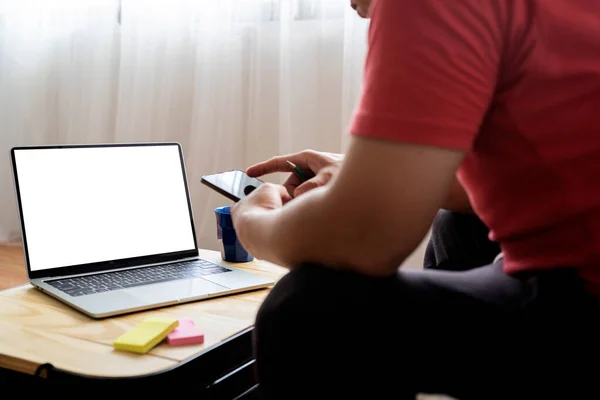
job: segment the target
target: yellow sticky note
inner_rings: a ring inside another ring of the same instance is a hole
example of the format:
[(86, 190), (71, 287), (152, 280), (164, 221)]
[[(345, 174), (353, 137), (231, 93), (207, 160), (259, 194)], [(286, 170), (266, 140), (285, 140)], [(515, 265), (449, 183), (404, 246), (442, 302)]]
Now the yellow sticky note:
[(169, 333), (175, 329), (179, 324), (178, 319), (156, 318), (147, 318), (132, 329), (119, 337), (113, 344), (115, 349), (132, 352), (140, 354), (144, 354), (165, 339)]

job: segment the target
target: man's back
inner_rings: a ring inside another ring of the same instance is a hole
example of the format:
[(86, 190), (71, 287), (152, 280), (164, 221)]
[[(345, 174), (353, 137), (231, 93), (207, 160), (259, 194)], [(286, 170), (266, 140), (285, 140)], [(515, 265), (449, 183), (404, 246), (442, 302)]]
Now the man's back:
[(475, 209), (491, 228), (491, 238), (501, 242), (505, 255), (505, 269), (509, 272), (550, 267), (589, 266), (600, 271), (600, 2), (584, 0), (532, 0), (513, 3), (512, 7), (508, 6), (507, 33), (495, 95), (488, 114), (461, 171), (461, 176), (472, 195)]

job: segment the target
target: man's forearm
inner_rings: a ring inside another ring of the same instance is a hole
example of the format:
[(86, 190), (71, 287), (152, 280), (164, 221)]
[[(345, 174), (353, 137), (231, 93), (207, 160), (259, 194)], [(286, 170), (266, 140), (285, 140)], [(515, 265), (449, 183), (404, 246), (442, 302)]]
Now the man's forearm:
[(358, 137), (353, 139), (343, 166), (337, 175), (327, 186), (315, 189), (289, 202), (283, 207), (261, 213), (249, 213), (252, 221), (241, 221), (240, 226), (248, 226), (254, 232), (244, 232), (242, 236), (247, 238), (250, 245), (256, 247), (256, 256), (289, 268), (303, 263), (312, 262), (336, 268), (346, 268), (367, 274), (380, 276), (393, 274), (402, 263), (419, 245), (427, 233), (438, 209), (443, 206), (456, 171), (463, 157), (463, 152), (409, 144), (395, 143)]
[(325, 236), (329, 235), (328, 228), (327, 214), (323, 207), (323, 199), (326, 193), (322, 187), (313, 190), (294, 200), (275, 213), (265, 214), (265, 216), (256, 216), (256, 221), (251, 225), (255, 227), (253, 240), (261, 250), (260, 256), (266, 260), (288, 268), (310, 261), (322, 263), (327, 255), (327, 250), (332, 251), (331, 247), (326, 245)]
[(292, 268), (304, 263), (316, 263), (335, 268), (349, 269), (373, 275), (382, 275), (394, 270), (415, 249), (402, 245), (412, 240), (399, 240), (396, 246), (391, 247), (384, 238), (378, 237), (378, 231), (369, 221), (373, 217), (366, 211), (359, 213), (354, 210), (345, 210), (331, 198), (327, 188), (318, 188), (291, 202), (270, 218), (262, 220), (261, 232), (264, 236), (260, 240), (268, 244), (268, 251), (265, 255), (266, 260), (288, 268)]
[[(377, 275), (390, 271), (401, 264), (414, 250), (424, 235), (419, 227), (426, 224), (422, 221), (410, 223), (408, 218), (405, 225), (400, 226), (393, 237), (382, 234), (386, 213), (377, 211), (373, 212), (367, 207), (362, 207), (351, 201), (335, 201), (328, 187), (322, 187), (311, 191), (292, 201), (276, 213), (271, 214), (265, 218), (259, 218), (255, 224), (256, 230), (252, 235), (257, 235), (264, 259), (288, 268), (292, 268), (303, 263), (317, 263), (339, 268), (346, 268)], [(443, 208), (458, 212), (472, 212), (468, 197), (459, 183), (455, 180)], [(400, 212), (400, 208), (389, 212)]]

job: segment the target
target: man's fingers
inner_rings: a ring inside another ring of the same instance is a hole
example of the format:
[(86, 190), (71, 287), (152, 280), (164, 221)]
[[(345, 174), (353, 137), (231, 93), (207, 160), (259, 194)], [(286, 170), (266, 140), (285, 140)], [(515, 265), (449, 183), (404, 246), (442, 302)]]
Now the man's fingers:
[(309, 191), (318, 187), (323, 186), (323, 183), (317, 178), (313, 178), (303, 183), (296, 188), (294, 192), (294, 197), (297, 197)]
[(298, 178), (298, 176), (294, 174), (290, 174), (290, 175), (283, 184), (290, 196), (294, 197), (295, 196), (295, 192), (296, 188), (303, 182)]
[(284, 168), (285, 167), (289, 168), (289, 166), (284, 166), (281, 162), (280, 157), (275, 157), (268, 160), (251, 166), (247, 168), (246, 173), (251, 177), (260, 177), (271, 173), (278, 172), (280, 168)]
[(305, 150), (298, 153), (276, 156), (270, 159), (251, 166), (247, 168), (246, 173), (252, 177), (261, 177), (261, 176), (277, 172), (290, 172), (294, 170), (286, 161), (290, 161), (303, 170), (310, 170), (316, 166), (308, 164), (315, 164), (319, 165), (318, 158), (319, 157), (315, 151), (311, 150)]
[(282, 204), (286, 204), (288, 202), (293, 199), (293, 197), (285, 187), (281, 186), (280, 187), (280, 194), (282, 202)]
[(314, 177), (308, 180), (297, 187), (294, 193), (295, 197), (299, 196), (309, 191), (318, 187), (324, 186), (332, 179), (333, 175), (333, 170), (330, 168), (325, 168), (320, 170), (318, 174)]
[(293, 162), (294, 155), (287, 155), (285, 156), (277, 156), (272, 158), (268, 160), (254, 165), (247, 168), (246, 172), (249, 176), (254, 177), (260, 177), (269, 174), (277, 172), (287, 172), (292, 171), (291, 166), (285, 160), (289, 160)]
[[(282, 204), (284, 204), (293, 199), (292, 197), (284, 186), (276, 184), (270, 183), (265, 183), (258, 188), (252, 195), (259, 199), (263, 199), (258, 201), (269, 208), (276, 208)], [(271, 203), (269, 207), (270, 199), (275, 200), (280, 204), (272, 204)]]

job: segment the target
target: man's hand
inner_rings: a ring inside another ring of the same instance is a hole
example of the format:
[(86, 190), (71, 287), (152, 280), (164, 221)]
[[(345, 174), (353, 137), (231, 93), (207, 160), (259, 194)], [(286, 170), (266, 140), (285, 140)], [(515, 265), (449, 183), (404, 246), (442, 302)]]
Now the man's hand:
[(269, 250), (269, 228), (267, 227), (269, 220), (292, 198), (283, 186), (266, 183), (254, 190), (251, 194), (235, 204), (232, 208), (232, 217), (237, 236), (245, 249), (258, 258), (262, 258), (266, 257), (265, 250)]
[(285, 161), (290, 161), (312, 178), (303, 183), (293, 172), (283, 185), (287, 190), (290, 196), (297, 197), (317, 187), (325, 186), (337, 173), (342, 164), (344, 157), (342, 154), (319, 152), (312, 150), (305, 150), (298, 153), (273, 157), (269, 160), (259, 163), (248, 168), (246, 172), (250, 177), (258, 177), (277, 172), (292, 172), (293, 168)]

